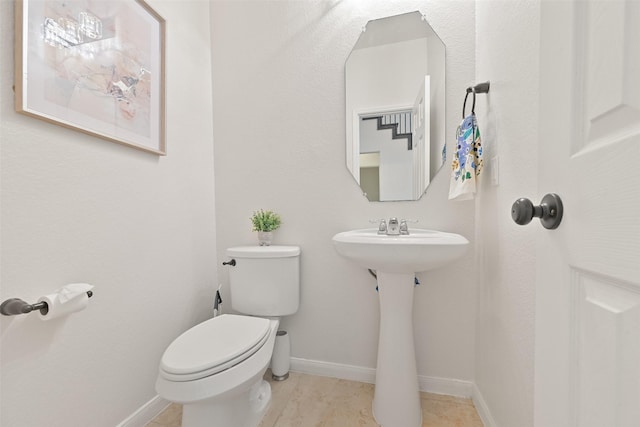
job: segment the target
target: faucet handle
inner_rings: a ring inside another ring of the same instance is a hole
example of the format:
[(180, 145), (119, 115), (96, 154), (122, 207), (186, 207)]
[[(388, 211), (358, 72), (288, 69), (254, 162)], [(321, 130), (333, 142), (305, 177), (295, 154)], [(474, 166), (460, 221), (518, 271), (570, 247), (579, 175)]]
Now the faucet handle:
[(416, 223), (419, 221), (417, 220), (413, 220), (401, 219), (400, 222), (399, 228), (401, 236), (402, 235), (408, 235), (409, 233), (408, 223)]
[(387, 224), (385, 219), (376, 219), (374, 220), (369, 220), (370, 223), (378, 223), (378, 234), (386, 234), (387, 232)]

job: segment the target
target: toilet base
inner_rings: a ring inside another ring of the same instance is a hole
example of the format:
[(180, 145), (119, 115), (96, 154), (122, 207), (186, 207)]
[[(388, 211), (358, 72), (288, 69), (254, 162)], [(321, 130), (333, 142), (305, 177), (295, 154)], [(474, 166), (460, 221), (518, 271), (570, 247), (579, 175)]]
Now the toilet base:
[(246, 427), (257, 427), (269, 406), (271, 399), (271, 386), (265, 381), (261, 379), (240, 394), (231, 395), (222, 399), (218, 397), (194, 403), (183, 404), (182, 427), (202, 427), (223, 426)]

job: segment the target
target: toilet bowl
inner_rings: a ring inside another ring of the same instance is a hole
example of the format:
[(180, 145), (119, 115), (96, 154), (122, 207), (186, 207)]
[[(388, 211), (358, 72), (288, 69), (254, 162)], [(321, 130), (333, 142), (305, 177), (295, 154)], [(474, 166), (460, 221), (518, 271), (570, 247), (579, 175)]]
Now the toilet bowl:
[(170, 401), (183, 404), (183, 414), (182, 427), (217, 426), (256, 427), (266, 410), (270, 399), (270, 386), (262, 379), (271, 359), (279, 320), (225, 314), (202, 323), (184, 333), (169, 346), (163, 355), (155, 388), (159, 395)]
[(162, 356), (155, 389), (163, 399), (183, 404), (182, 427), (257, 427), (271, 400), (271, 386), (262, 378), (271, 360), (279, 324), (279, 316), (296, 313), (299, 303), (299, 248), (294, 246), (273, 246), (268, 247), (241, 247), (228, 249), (226, 253), (238, 262), (229, 263), (233, 269), (229, 274), (233, 309), (250, 315), (225, 314), (212, 318), (189, 329), (172, 342)]

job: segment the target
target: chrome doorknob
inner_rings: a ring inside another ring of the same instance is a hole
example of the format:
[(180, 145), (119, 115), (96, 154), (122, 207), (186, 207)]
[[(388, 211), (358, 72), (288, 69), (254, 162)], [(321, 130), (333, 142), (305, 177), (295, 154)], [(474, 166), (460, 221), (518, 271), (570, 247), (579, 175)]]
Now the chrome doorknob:
[(544, 196), (540, 204), (536, 206), (527, 198), (520, 198), (513, 203), (511, 211), (512, 218), (518, 225), (526, 225), (535, 217), (539, 218), (543, 226), (548, 229), (554, 229), (558, 227), (562, 219), (563, 213), (563, 205), (560, 198), (557, 194), (551, 193)]

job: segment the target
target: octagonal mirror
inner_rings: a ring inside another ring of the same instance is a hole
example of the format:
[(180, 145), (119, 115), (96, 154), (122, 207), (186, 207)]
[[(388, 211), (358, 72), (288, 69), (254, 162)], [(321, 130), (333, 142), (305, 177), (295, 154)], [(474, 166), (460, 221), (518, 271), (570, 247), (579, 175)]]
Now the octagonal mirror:
[(345, 65), (346, 85), (346, 159), (347, 167), (369, 201), (390, 201), (419, 200), (445, 160), (445, 45), (421, 13), (417, 11), (400, 15), (369, 21), (350, 54)]

